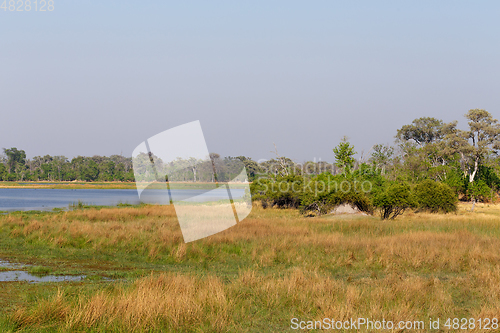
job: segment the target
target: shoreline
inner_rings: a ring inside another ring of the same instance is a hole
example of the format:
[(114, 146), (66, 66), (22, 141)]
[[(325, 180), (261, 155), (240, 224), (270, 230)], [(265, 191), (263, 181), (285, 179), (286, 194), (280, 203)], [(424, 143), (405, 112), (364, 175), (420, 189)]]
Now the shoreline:
[[(16, 188), (19, 189), (132, 189), (136, 189), (136, 182), (78, 182), (68, 181), (70, 182), (58, 181), (27, 181), (25, 182), (0, 182), (0, 189), (12, 189)], [(214, 183), (210, 182), (169, 182), (170, 188), (173, 189), (191, 189), (195, 188), (200, 189), (209, 189), (213, 188)], [(235, 186), (244, 188), (245, 182)]]

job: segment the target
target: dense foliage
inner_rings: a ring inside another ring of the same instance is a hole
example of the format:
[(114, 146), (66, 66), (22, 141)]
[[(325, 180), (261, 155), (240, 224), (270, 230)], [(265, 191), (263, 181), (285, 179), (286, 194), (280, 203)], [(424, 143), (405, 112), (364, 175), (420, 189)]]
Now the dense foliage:
[[(500, 124), (486, 110), (472, 109), (465, 115), (470, 129), (465, 131), (457, 128), (457, 122), (445, 123), (441, 120), (429, 117), (415, 119), (410, 125), (406, 125), (397, 131), (395, 146), (385, 145), (373, 145), (371, 159), (354, 160), (354, 147), (344, 138), (333, 150), (336, 160), (335, 164), (320, 165), (313, 162), (294, 164), (287, 159), (280, 157), (274, 165), (273, 172), (262, 172), (259, 179), (252, 185), (252, 192), (255, 200), (261, 200), (265, 206), (298, 208), (307, 213), (313, 211), (319, 214), (330, 213), (338, 204), (349, 203), (366, 212), (378, 209), (383, 219), (393, 219), (409, 208), (425, 211), (446, 213), (456, 211), (458, 199), (476, 201), (497, 201), (500, 185)], [(370, 184), (370, 190), (360, 188), (361, 184)], [(339, 190), (338, 185), (343, 183), (347, 190)]]
[(444, 213), (452, 212), (457, 210), (457, 202), (458, 200), (456, 195), (448, 185), (430, 179), (426, 179), (415, 186), (414, 192), (416, 204), (419, 209), (434, 212), (446, 212)]
[(329, 212), (341, 204), (348, 203), (356, 207), (361, 211), (372, 212), (373, 208), (370, 199), (370, 194), (375, 193), (384, 181), (380, 174), (371, 172), (369, 166), (365, 165), (359, 169), (349, 173), (341, 173), (334, 175), (329, 171), (316, 175), (307, 175), (298, 169), (288, 176), (263, 177), (258, 179), (250, 186), (254, 200), (260, 200), (264, 207), (291, 208), (298, 208), (305, 213), (324, 214)]
[(26, 153), (22, 150), (12, 149), (3, 149), (8, 157), (0, 158), (0, 180), (7, 181), (116, 181), (134, 181), (134, 176), (132, 168), (132, 159), (124, 157), (120, 155), (114, 155), (109, 157), (101, 156), (85, 157), (79, 156), (70, 160), (63, 156), (37, 156), (31, 159), (26, 159)]
[(411, 192), (410, 186), (405, 183), (392, 183), (382, 192), (378, 193), (374, 198), (374, 205), (380, 209), (381, 219), (393, 219), (404, 212), (407, 209), (415, 206), (415, 202)]

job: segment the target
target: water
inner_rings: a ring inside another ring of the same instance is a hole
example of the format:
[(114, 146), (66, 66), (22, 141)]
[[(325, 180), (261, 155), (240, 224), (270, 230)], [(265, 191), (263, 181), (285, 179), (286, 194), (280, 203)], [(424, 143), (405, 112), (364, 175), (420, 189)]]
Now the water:
[(30, 266), (28, 265), (21, 264), (15, 263), (13, 263), (6, 261), (0, 259), (0, 267), (4, 268), (17, 269), (25, 268), (26, 266)]
[(37, 210), (50, 210), (54, 208), (66, 208), (70, 205), (79, 201), (91, 205), (100, 205), (113, 206), (121, 203), (136, 204), (140, 203), (136, 190), (114, 190), (84, 189), (7, 189), (0, 189), (0, 211)]
[(39, 276), (33, 275), (25, 271), (19, 270), (27, 267), (31, 265), (17, 263), (13, 263), (0, 259), (0, 267), (4, 268), (13, 269), (13, 271), (0, 271), (0, 282), (25, 281), (33, 283), (42, 282), (54, 282), (75, 281), (79, 281), (85, 278), (85, 275), (65, 275), (67, 276), (59, 275), (51, 275)]
[[(136, 190), (118, 189), (20, 189), (0, 188), (0, 211), (52, 210), (54, 208), (65, 208), (74, 203), (81, 202), (88, 205), (110, 206), (114, 206), (120, 203), (138, 205), (140, 201)], [(208, 192), (205, 190), (178, 189), (176, 190), (171, 190), (171, 195), (174, 199), (181, 200), (203, 201), (220, 200), (228, 193), (225, 189), (220, 189)], [(169, 200), (168, 191), (164, 190), (149, 190), (148, 193), (144, 193), (143, 202), (151, 203), (168, 204)], [(245, 194), (243, 189), (230, 190), (234, 199), (240, 198)]]
[(73, 276), (69, 275), (65, 276), (56, 276), (52, 275), (40, 276), (36, 276), (28, 273), (24, 271), (5, 271), (0, 273), (0, 282), (25, 281), (34, 283), (37, 282), (53, 282), (76, 281), (80, 281), (86, 277), (83, 275)]

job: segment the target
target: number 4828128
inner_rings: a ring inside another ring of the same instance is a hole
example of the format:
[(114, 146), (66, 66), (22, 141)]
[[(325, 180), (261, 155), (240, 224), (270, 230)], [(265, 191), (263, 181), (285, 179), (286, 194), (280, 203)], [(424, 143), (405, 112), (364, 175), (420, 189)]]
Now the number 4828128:
[(37, 0), (33, 1), (27, 0), (4, 0), (0, 6), (0, 10), (2, 9), (5, 11), (54, 11), (54, 0), (45, 1), (47, 0)]

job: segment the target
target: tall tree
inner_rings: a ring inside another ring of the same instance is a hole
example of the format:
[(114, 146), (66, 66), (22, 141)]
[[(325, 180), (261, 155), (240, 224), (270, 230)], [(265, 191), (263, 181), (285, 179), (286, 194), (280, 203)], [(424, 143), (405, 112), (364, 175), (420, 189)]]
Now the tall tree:
[(378, 144), (373, 146), (373, 151), (370, 158), (371, 162), (375, 165), (375, 167), (382, 169), (382, 173), (385, 173), (386, 168), (388, 167), (393, 157), (394, 153), (394, 148), (388, 145), (387, 145)]
[(344, 136), (341, 141), (337, 147), (333, 148), (333, 151), (335, 155), (336, 161), (336, 165), (340, 168), (349, 170), (354, 167), (355, 160), (352, 156), (356, 154), (354, 150), (354, 146), (352, 146), (348, 141), (348, 137)]
[(244, 165), (248, 176), (248, 180), (250, 181), (254, 181), (259, 174), (263, 172), (263, 171), (257, 162), (253, 160), (249, 157), (241, 156), (236, 157), (236, 159), (240, 160)]
[[(500, 125), (497, 119), (494, 119), (490, 113), (483, 109), (471, 109), (465, 116), (468, 120), (469, 130), (456, 130), (453, 134), (448, 136), (446, 140), (446, 149), (450, 149), (460, 154), (460, 164), (465, 177), (467, 177), (470, 184), (469, 189), (478, 188), (474, 183), (479, 170), (484, 161), (492, 154), (497, 154), (500, 150)], [(474, 209), (476, 196), (471, 194), (472, 206), (472, 210)]]
[(466, 173), (469, 177), (469, 182), (473, 182), (482, 161), (489, 155), (493, 153), (497, 153), (500, 149), (500, 125), (497, 119), (494, 119), (490, 113), (483, 109), (471, 109), (465, 116), (468, 120), (469, 130), (460, 132), (460, 135), (465, 139), (469, 141), (469, 146), (464, 147), (462, 151)]
[(398, 130), (396, 136), (399, 140), (404, 141), (412, 140), (420, 146), (425, 146), (425, 145), (439, 140), (443, 138), (444, 136), (443, 130), (445, 126), (443, 121), (435, 118), (429, 117), (422, 117), (412, 121), (412, 124), (408, 125), (404, 125), (401, 129)]
[(7, 164), (9, 173), (12, 173), (12, 171), (15, 171), (17, 167), (21, 165), (25, 165), (26, 154), (24, 150), (18, 150), (18, 149), (14, 147), (9, 149), (3, 148), (3, 150), (8, 159)]

